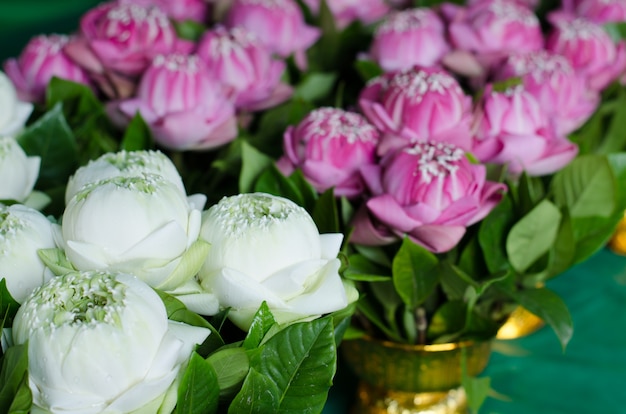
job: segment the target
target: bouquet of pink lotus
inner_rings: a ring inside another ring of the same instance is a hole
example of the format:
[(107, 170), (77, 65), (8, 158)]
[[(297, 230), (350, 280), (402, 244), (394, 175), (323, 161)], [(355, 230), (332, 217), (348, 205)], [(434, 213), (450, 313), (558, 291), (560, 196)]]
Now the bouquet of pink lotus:
[(542, 283), (590, 256), (607, 242), (626, 207), (626, 140), (621, 133), (626, 105), (626, 46), (622, 39), (626, 10), (618, 1), (575, 0), (554, 4), (506, 0), (475, 0), (464, 4), (371, 0), (263, 0), (205, 1), (119, 0), (104, 3), (85, 12), (75, 34), (34, 36), (17, 58), (7, 60), (0, 76), (0, 261), (3, 359), (0, 390), (0, 412), (174, 412), (321, 412), (336, 369), (336, 348), (342, 339), (366, 335), (404, 344), (430, 344), (493, 337), (514, 307), (522, 305), (551, 325), (564, 348), (574, 331), (566, 305)]

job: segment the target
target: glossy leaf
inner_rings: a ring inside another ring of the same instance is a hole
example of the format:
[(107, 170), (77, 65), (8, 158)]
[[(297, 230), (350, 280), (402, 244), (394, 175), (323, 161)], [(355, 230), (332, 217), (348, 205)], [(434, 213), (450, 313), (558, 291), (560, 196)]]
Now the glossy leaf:
[(342, 230), (340, 228), (339, 217), (336, 200), (336, 199), (331, 188), (320, 195), (315, 204), (312, 217), (317, 226), (320, 233), (338, 233)]
[(483, 257), (488, 269), (492, 273), (506, 269), (509, 265), (505, 248), (505, 244), (508, 233), (514, 222), (515, 217), (511, 200), (509, 197), (505, 197), (480, 224), (478, 235), (478, 241), (483, 252)]
[(318, 72), (316, 73), (308, 73), (295, 89), (294, 92), (294, 96), (310, 102), (316, 101), (324, 98), (332, 92), (337, 78), (337, 73), (326, 73)]
[(610, 216), (614, 210), (616, 197), (614, 177), (606, 157), (595, 155), (585, 155), (576, 159), (555, 175), (551, 184), (551, 189), (554, 196), (554, 201), (557, 206), (568, 209), (572, 218), (587, 217), (593, 216), (606, 217)]
[(243, 344), (243, 348), (248, 349), (253, 349), (258, 347), (269, 330), (276, 322), (266, 302), (264, 301), (256, 313), (253, 319)]
[(506, 248), (509, 260), (513, 267), (520, 272), (527, 270), (530, 266), (550, 249), (556, 238), (561, 217), (561, 213), (556, 206), (547, 200), (545, 200), (540, 203), (513, 226), (506, 240)]
[(553, 330), (557, 336), (564, 350), (572, 336), (573, 332), (573, 322), (567, 306), (558, 295), (546, 288), (539, 288), (537, 289), (529, 289), (517, 291), (507, 290), (506, 293), (522, 306), (545, 321)]
[(240, 387), (249, 371), (249, 358), (246, 349), (239, 347), (221, 349), (210, 355), (206, 360), (212, 367), (215, 373), (219, 390), (220, 397), (228, 396), (232, 397), (235, 393), (239, 391)]
[(138, 111), (131, 120), (124, 133), (120, 147), (124, 150), (129, 151), (147, 150), (153, 146), (152, 136), (151, 131)]
[(209, 414), (216, 413), (218, 408), (219, 388), (216, 374), (211, 365), (198, 354), (193, 352), (178, 388), (178, 397), (176, 410), (177, 414)]
[(239, 189), (240, 193), (248, 193), (253, 191), (254, 185), (258, 178), (264, 170), (272, 164), (273, 160), (245, 141), (242, 141), (241, 146), (241, 153), (242, 161), (241, 172), (239, 178)]
[(405, 238), (400, 249), (394, 258), (392, 265), (392, 273), (394, 285), (398, 293), (408, 308), (413, 309), (421, 305), (432, 292), (439, 281), (438, 259), (434, 254), (422, 247), (416, 244), (409, 239)]
[(0, 373), (0, 414), (9, 413), (9, 409), (17, 399), (20, 406), (30, 408), (29, 394), (25, 395), (21, 389), (23, 379), (28, 377), (28, 344), (9, 347), (5, 353), (2, 362), (2, 367)]
[(250, 371), (240, 391), (229, 408), (229, 413), (291, 413), (296, 414), (319, 413), (323, 409), (336, 367), (336, 352), (332, 318), (326, 317), (306, 323), (297, 323), (289, 326), (277, 333), (260, 348), (258, 353), (253, 353), (250, 359)]
[(302, 207), (304, 203), (304, 199), (298, 188), (273, 165), (271, 165), (263, 171), (259, 177), (254, 187), (254, 192), (261, 192), (287, 198), (293, 201)]
[(36, 187), (42, 189), (66, 184), (68, 179), (75, 171), (78, 166), (78, 151), (75, 137), (63, 114), (62, 105), (59, 103), (30, 126), (18, 137), (18, 141), (28, 155), (41, 157), (41, 162), (39, 178)]

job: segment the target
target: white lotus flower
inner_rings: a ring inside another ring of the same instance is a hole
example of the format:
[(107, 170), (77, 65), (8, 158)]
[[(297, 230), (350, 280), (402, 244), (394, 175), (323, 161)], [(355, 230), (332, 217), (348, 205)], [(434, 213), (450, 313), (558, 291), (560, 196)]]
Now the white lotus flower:
[(15, 318), (12, 331), (15, 344), (28, 343), (29, 363), (29, 383), (33, 396), (33, 412), (94, 414), (99, 413), (129, 413), (141, 409), (145, 412), (171, 412), (174, 407), (165, 407), (168, 393), (176, 392), (173, 385), (182, 367), (188, 360), (195, 344), (202, 343), (211, 332), (207, 329), (168, 321), (163, 303), (156, 293), (147, 285), (135, 277), (123, 273), (90, 271), (69, 273), (52, 279), (28, 298), (20, 308)]
[(216, 295), (222, 307), (232, 307), (229, 316), (240, 328), (247, 330), (254, 314), (263, 301), (267, 302), (278, 323), (288, 323), (298, 320), (312, 318), (344, 308), (348, 303), (344, 286), (338, 272), (340, 262), (337, 257), (343, 234), (326, 234), (320, 235), (313, 220), (305, 210), (288, 199), (260, 193), (235, 195), (225, 198), (204, 213), (200, 237), (212, 244), (209, 254), (198, 276), (203, 287)]
[(115, 153), (106, 153), (95, 160), (91, 160), (88, 164), (78, 169), (73, 176), (69, 179), (66, 190), (65, 199), (66, 203), (87, 184), (94, 183), (101, 180), (111, 178), (117, 176), (123, 176), (127, 177), (139, 175), (143, 173), (151, 173), (161, 175), (167, 180), (171, 181), (185, 195), (185, 189), (181, 177), (174, 164), (166, 155), (159, 151), (122, 151)]
[(8, 207), (0, 204), (0, 277), (5, 279), (9, 291), (15, 300), (20, 303), (37, 287), (42, 285), (53, 276), (51, 272), (38, 257), (38, 250), (56, 247), (53, 235), (52, 224), (41, 212), (25, 206), (16, 204)]
[[(39, 174), (40, 162), (40, 157), (32, 156), (27, 156), (15, 139), (11, 137), (0, 137), (0, 200), (13, 200), (24, 203), (31, 194)], [(2, 110), (0, 105), (0, 118)]]
[(12, 82), (4, 73), (0, 71), (0, 137), (5, 136), (13, 136), (21, 130), (25, 124), (33, 109), (33, 104), (21, 101), (18, 99), (16, 90)]
[[(130, 273), (138, 277), (153, 287), (169, 292), (179, 291), (184, 296), (178, 296), (190, 309), (203, 314), (215, 313), (217, 309), (215, 298), (202, 292), (194, 277), (203, 262), (209, 247), (205, 241), (198, 239), (201, 223), (201, 210), (190, 204), (178, 187), (161, 175), (144, 174), (131, 177), (117, 176), (87, 185), (71, 199), (63, 214), (59, 244), (63, 246), (70, 262), (79, 270), (109, 269)], [(184, 294), (191, 299), (194, 303), (185, 300)]]

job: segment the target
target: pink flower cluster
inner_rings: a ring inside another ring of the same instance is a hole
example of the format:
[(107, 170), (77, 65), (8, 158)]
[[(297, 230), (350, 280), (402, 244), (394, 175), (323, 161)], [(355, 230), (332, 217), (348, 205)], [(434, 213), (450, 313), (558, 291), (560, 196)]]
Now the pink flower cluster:
[(158, 144), (164, 147), (179, 150), (193, 150), (214, 148), (232, 140), (237, 136), (237, 115), (242, 112), (256, 111), (278, 105), (291, 97), (293, 89), (282, 80), (286, 65), (283, 59), (292, 55), (305, 67), (305, 52), (320, 36), (319, 29), (306, 25), (302, 13), (295, 0), (237, 0), (232, 3), (223, 21), (209, 28), (197, 42), (183, 40), (177, 35), (174, 21), (191, 20), (202, 23), (208, 23), (209, 4), (203, 0), (168, 1), (164, 0), (115, 0), (99, 5), (82, 16), (78, 33), (71, 36), (43, 35), (32, 39), (20, 56), (5, 63), (5, 71), (15, 85), (21, 99), (43, 103), (45, 90), (51, 78), (56, 77), (88, 85), (108, 102), (107, 107), (113, 120), (124, 127), (138, 111), (147, 122)]
[(619, 7), (610, 1), (574, 0), (570, 8), (551, 13), (547, 30), (542, 28), (530, 2), (515, 0), (474, 0), (463, 6), (444, 4), (439, 9), (409, 8), (389, 13), (376, 28), (370, 48), (363, 58), (375, 61), (385, 73), (368, 82), (359, 94), (357, 112), (326, 108), (316, 110), (297, 125), (289, 128), (284, 135), (284, 155), (277, 165), (287, 174), (298, 167), (319, 192), (334, 188), (336, 195), (349, 197), (359, 206), (354, 221), (351, 243), (377, 245), (392, 243), (405, 236), (434, 252), (444, 252), (454, 247), (464, 235), (467, 227), (483, 219), (501, 199), (507, 186), (487, 180), (485, 163), (502, 164), (513, 178), (524, 172), (529, 175), (546, 175), (560, 170), (577, 155), (578, 147), (567, 138), (596, 111), (602, 89), (622, 76), (626, 68), (623, 42), (614, 42), (601, 25), (605, 21), (623, 21)]

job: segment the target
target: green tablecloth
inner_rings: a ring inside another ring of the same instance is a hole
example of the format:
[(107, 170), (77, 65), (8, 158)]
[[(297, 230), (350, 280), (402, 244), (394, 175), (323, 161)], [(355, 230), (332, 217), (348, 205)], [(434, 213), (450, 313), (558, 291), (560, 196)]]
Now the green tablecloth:
[[(529, 336), (511, 341), (498, 341), (488, 366), (483, 375), (491, 378), (493, 388), (506, 400), (489, 398), (481, 409), (480, 414), (579, 414), (596, 413), (609, 414), (626, 413), (626, 258), (614, 254), (608, 250), (602, 250), (590, 259), (549, 282), (547, 286), (557, 292), (569, 306), (574, 322), (574, 335), (564, 353), (553, 332), (547, 327)], [(349, 404), (354, 392), (355, 378), (341, 365), (324, 414), (343, 414), (348, 412)]]

